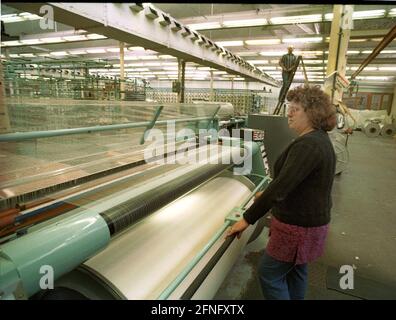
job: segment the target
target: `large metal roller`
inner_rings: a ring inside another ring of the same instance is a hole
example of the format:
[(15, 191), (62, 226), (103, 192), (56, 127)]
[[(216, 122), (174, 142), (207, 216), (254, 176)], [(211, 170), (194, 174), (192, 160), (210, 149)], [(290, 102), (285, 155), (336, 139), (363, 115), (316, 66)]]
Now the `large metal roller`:
[[(111, 297), (117, 299), (156, 299), (161, 293), (194, 257), (199, 250), (204, 246), (222, 225), (226, 217), (233, 209), (247, 199), (254, 186), (247, 178), (239, 176), (237, 180), (233, 177), (220, 176), (210, 181), (201, 187), (163, 208), (116, 236), (107, 248), (84, 263), (84, 265), (59, 279), (57, 286), (70, 289), (76, 294), (80, 294), (91, 299), (101, 299)], [(242, 239), (238, 241), (233, 241), (225, 258), (216, 265), (216, 276), (207, 275), (209, 279), (196, 293), (194, 297), (210, 299), (215, 294), (238, 255), (241, 249), (245, 245), (254, 229), (250, 227)], [(179, 298), (213, 253), (209, 253), (182, 283), (170, 298)], [(225, 241), (222, 236), (214, 246), (212, 251)]]

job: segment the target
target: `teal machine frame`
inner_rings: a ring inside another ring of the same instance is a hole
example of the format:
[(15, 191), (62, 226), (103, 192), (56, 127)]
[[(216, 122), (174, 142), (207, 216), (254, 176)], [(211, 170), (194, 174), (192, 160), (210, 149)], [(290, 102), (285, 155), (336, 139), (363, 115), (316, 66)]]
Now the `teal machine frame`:
[[(0, 299), (27, 299), (41, 289), (40, 280), (43, 276), (41, 267), (51, 265), (54, 271), (54, 280), (69, 272), (91, 257), (98, 253), (108, 245), (111, 239), (111, 235), (107, 223), (100, 214), (111, 206), (113, 199), (109, 199), (91, 208), (70, 216), (50, 225), (10, 241), (0, 246)], [(157, 299), (167, 299), (193, 268), (223, 234), (227, 228), (240, 219), (257, 192), (264, 189), (270, 181), (265, 169), (260, 149), (260, 143), (252, 141), (246, 142), (237, 138), (223, 138), (223, 143), (244, 148), (250, 156), (252, 161), (252, 169), (245, 174), (256, 186), (244, 203), (239, 207), (233, 209), (225, 219), (224, 223), (212, 238), (160, 295)], [(161, 105), (156, 110), (152, 121), (145, 122), (93, 127), (35, 132), (14, 133), (0, 135), (0, 142), (9, 141), (18, 141), (45, 137), (110, 130), (139, 127), (153, 128), (156, 123), (161, 123), (165, 121), (157, 121), (162, 109)], [(211, 128), (218, 129), (218, 121), (216, 117), (219, 107), (211, 117), (180, 119), (175, 121), (193, 123), (194, 129)], [(150, 186), (144, 186), (145, 190), (134, 190), (134, 196), (140, 192), (147, 191)], [(144, 142), (144, 134), (140, 142)], [(151, 186), (153, 191), (157, 186)]]

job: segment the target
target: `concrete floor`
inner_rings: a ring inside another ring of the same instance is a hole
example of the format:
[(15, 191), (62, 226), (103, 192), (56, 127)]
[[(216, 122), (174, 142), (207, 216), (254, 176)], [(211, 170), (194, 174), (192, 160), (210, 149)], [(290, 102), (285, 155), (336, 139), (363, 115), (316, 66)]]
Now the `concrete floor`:
[[(383, 137), (369, 138), (357, 131), (349, 138), (348, 145), (350, 159), (347, 169), (335, 178), (333, 190), (333, 204), (331, 225), (324, 255), (317, 261), (309, 265), (309, 283), (306, 299), (315, 300), (338, 299), (396, 299), (396, 159), (396, 139)], [(266, 228), (258, 239), (248, 245), (231, 271), (216, 295), (214, 299), (263, 299), (259, 284), (256, 275), (259, 258), (268, 238), (268, 229)], [(339, 272), (341, 265), (351, 265), (354, 269), (354, 289), (341, 290), (339, 286), (339, 279), (344, 275)]]

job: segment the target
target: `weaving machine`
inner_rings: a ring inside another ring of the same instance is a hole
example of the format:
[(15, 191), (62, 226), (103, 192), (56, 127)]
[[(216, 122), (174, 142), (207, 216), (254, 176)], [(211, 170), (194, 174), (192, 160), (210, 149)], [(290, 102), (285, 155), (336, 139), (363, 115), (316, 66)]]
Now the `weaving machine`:
[[(263, 159), (263, 132), (244, 129), (239, 138), (227, 135), (227, 129), (245, 120), (233, 118), (221, 104), (182, 104), (166, 105), (121, 103), (109, 107), (109, 102), (85, 102), (84, 108), (79, 105), (55, 106), (49, 103), (45, 106), (48, 128), (31, 123), (29, 128), (17, 111), (21, 104), (12, 100), (8, 105), (14, 131), (0, 136), (2, 169), (0, 184), (0, 290), (2, 299), (207, 299), (213, 297), (244, 246), (262, 231), (262, 221), (248, 228), (239, 241), (224, 237), (227, 228), (238, 219), (251, 203), (255, 193), (265, 187), (269, 181)], [(151, 134), (156, 129), (164, 133), (163, 148), (149, 149), (157, 143)], [(42, 115), (42, 104), (37, 103), (37, 111), (30, 103), (29, 112)], [(69, 114), (72, 124), (58, 121), (58, 114), (65, 120)], [(93, 126), (93, 119), (100, 120), (100, 125)], [(173, 125), (174, 132), (168, 128)], [(219, 131), (219, 122), (223, 130)]]

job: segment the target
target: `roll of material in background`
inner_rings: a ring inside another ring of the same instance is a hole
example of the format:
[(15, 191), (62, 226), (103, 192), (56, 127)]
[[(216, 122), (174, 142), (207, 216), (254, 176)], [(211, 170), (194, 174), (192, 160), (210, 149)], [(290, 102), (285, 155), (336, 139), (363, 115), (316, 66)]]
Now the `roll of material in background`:
[(380, 124), (380, 134), (385, 137), (393, 137), (396, 133), (396, 127), (391, 124)]
[(367, 137), (377, 137), (380, 133), (380, 128), (379, 124), (370, 121), (366, 121), (363, 126), (363, 130)]

